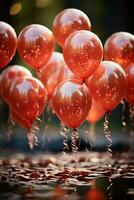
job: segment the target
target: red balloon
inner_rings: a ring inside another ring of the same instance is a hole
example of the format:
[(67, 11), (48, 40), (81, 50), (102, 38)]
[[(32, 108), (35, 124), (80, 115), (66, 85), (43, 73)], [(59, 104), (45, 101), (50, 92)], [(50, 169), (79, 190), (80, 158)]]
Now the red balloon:
[(79, 30), (91, 30), (91, 23), (89, 19), (85, 13), (84, 13), (80, 10), (72, 8), (71, 8), (61, 11), (55, 18), (53, 24), (53, 32), (56, 39), (58, 43), (62, 46), (63, 46), (65, 41), (70, 34)]
[(42, 83), (37, 79), (32, 77), (22, 77), (24, 78), (16, 79), (16, 80), (12, 85), (10, 89), (10, 97), (9, 95), (10, 101), (10, 105), (14, 110), (20, 117), (21, 118), (31, 122), (31, 125), (35, 120), (43, 111), (45, 107), (47, 99), (47, 91), (44, 87)]
[(37, 70), (44, 66), (48, 61), (52, 54), (55, 48), (55, 44), (54, 39), (52, 33), (49, 29), (44, 26), (36, 24), (32, 24), (24, 28), (21, 32), (18, 38), (18, 50), (21, 57), (32, 67)]
[(32, 123), (30, 121), (23, 118), (17, 113), (15, 112), (13, 108), (10, 107), (10, 113), (12, 118), (14, 122), (20, 125), (21, 127), (30, 129), (32, 127)]
[(88, 191), (90, 192), (87, 192), (85, 199), (86, 200), (106, 200), (106, 198), (104, 194), (102, 193), (103, 192), (95, 188), (92, 189)]
[(105, 110), (93, 100), (92, 99), (92, 103), (91, 108), (88, 114), (87, 119), (90, 124), (94, 124), (98, 122), (106, 113), (106, 110)]
[(75, 128), (80, 126), (84, 121), (87, 116), (88, 113), (91, 106), (91, 97), (88, 89), (85, 84), (82, 85), (80, 81), (75, 79), (65, 81), (58, 85), (55, 90), (52, 99), (52, 106), (56, 114), (63, 123), (68, 126), (72, 128)]
[(24, 67), (17, 65), (12, 65), (14, 66), (10, 66), (4, 70), (1, 74), (0, 85), (1, 95), (6, 102), (7, 103), (9, 103), (9, 94), (10, 88), (12, 84), (15, 80), (16, 78), (20, 78), (26, 76), (31, 77), (32, 75), (30, 71)]
[(39, 78), (46, 88), (48, 92), (49, 99), (50, 99), (56, 86), (61, 82), (66, 79), (73, 78), (74, 76), (74, 74), (70, 71), (66, 65), (65, 61), (64, 61), (62, 53), (54, 52), (51, 57), (48, 63), (41, 69), (37, 73), (38, 78)]
[(125, 68), (131, 64), (134, 63), (134, 35), (131, 34), (126, 32), (119, 32), (112, 34), (107, 40), (104, 46), (104, 56), (105, 60), (109, 60), (114, 61), (119, 64), (122, 68)]
[(16, 51), (17, 43), (17, 37), (15, 32), (13, 28), (8, 24), (4, 22), (0, 21), (0, 68), (3, 68), (4, 67), (10, 62), (14, 55)]
[(127, 84), (125, 96), (126, 100), (130, 103), (134, 105), (134, 62), (133, 64), (126, 68), (125, 73), (126, 71), (127, 80)]
[(117, 64), (111, 61), (105, 61), (101, 63), (98, 68), (92, 76), (87, 80), (87, 84), (94, 100), (102, 107), (107, 111), (112, 111), (120, 102), (123, 97), (124, 97), (126, 84), (126, 77), (125, 73), (121, 67)]
[(78, 76), (83, 79), (87, 78), (92, 75), (99, 65), (102, 59), (103, 53), (103, 48), (100, 40), (97, 35), (89, 31), (82, 30), (73, 33), (68, 37), (64, 45), (63, 52), (64, 57), (65, 61), (72, 72)]

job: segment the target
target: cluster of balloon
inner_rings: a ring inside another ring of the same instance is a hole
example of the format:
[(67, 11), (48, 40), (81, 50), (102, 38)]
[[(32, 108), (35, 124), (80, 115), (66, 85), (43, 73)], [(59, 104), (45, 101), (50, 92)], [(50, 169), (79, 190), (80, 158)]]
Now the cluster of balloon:
[[(18, 37), (18, 41), (14, 30), (6, 23), (0, 21), (0, 68), (5, 67), (11, 60), (17, 48), (20, 55), (24, 61), (36, 71), (38, 79), (34, 78), (27, 69), (17, 65), (6, 68), (1, 74), (0, 83), (0, 92), (2, 97), (9, 105), (13, 120), (22, 126), (31, 130), (36, 119), (43, 111), (46, 105), (48, 95), (49, 105), (61, 121), (61, 123), (73, 129), (72, 134), (72, 149), (75, 153), (78, 149), (77, 144), (79, 135), (77, 129), (86, 119), (93, 125), (105, 115), (104, 128), (105, 135), (109, 141), (108, 152), (111, 156), (111, 139), (109, 129), (108, 115), (121, 101), (124, 98), (133, 105), (134, 99), (133, 95), (134, 83), (133, 79), (134, 73), (134, 35), (123, 32), (116, 33), (109, 37), (104, 46), (104, 61), (102, 61), (103, 57), (103, 49), (102, 44), (98, 36), (91, 31), (91, 24), (89, 19), (86, 14), (79, 10), (70, 8), (64, 10), (57, 15), (53, 22), (53, 34), (47, 27), (37, 24), (29, 25), (22, 30)], [(55, 39), (63, 50), (63, 54), (55, 52)], [(29, 141), (33, 140), (29, 136)], [(30, 144), (31, 148), (34, 146)]]
[(43, 85), (39, 80), (34, 78), (29, 70), (21, 66), (15, 65), (14, 66), (10, 66), (4, 70), (3, 71), (1, 75), (0, 85), (1, 91), (1, 95), (8, 105), (9, 105), (11, 117), (16, 123), (25, 128), (29, 129), (29, 136), (28, 134), (30, 148), (33, 148), (34, 138), (32, 126), (37, 117), (43, 112), (47, 99), (47, 92)]
[(91, 24), (89, 18), (82, 11), (75, 9), (65, 9), (56, 16), (53, 23), (53, 31), (56, 41), (62, 46), (64, 59), (68, 67), (75, 75), (77, 80), (73, 80), (73, 79), (66, 81), (61, 84), (57, 86), (52, 97), (52, 105), (55, 112), (62, 122), (66, 125), (74, 129), (72, 133), (72, 149), (75, 153), (78, 149), (76, 145), (78, 138), (78, 134), (76, 128), (80, 126), (85, 120), (89, 110), (91, 106), (91, 97), (86, 86), (83, 82), (88, 77), (93, 73), (100, 63), (102, 59), (103, 53), (101, 41), (99, 39), (95, 34), (91, 32)]

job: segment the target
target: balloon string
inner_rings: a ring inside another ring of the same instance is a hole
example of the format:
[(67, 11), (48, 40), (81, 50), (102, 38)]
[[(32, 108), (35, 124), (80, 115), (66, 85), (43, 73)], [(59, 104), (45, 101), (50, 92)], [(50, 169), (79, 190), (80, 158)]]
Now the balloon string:
[(108, 200), (112, 200), (113, 198), (113, 194), (112, 189), (113, 183), (111, 177), (108, 178), (109, 184), (107, 188), (108, 196)]
[(79, 149), (77, 145), (79, 142), (78, 143), (79, 138), (79, 134), (76, 128), (74, 128), (73, 132), (72, 130), (71, 141), (71, 145), (72, 151), (74, 154), (75, 165), (75, 169), (79, 168), (78, 167), (78, 154), (77, 154)]
[(109, 114), (108, 112), (105, 116), (104, 122), (103, 126), (104, 124), (104, 131), (105, 137), (108, 141), (107, 149), (107, 153), (109, 157), (108, 161), (108, 165), (107, 163), (109, 169), (111, 169), (112, 165), (111, 163), (112, 161), (112, 148), (111, 150), (112, 145), (111, 132), (109, 129)]
[[(89, 129), (87, 130), (85, 130), (85, 132), (87, 135), (86, 137), (85, 135), (86, 146), (86, 150), (87, 152), (91, 151), (93, 147), (93, 143), (94, 131), (94, 125), (90, 125)], [(89, 150), (88, 145), (90, 145), (90, 149)]]
[(126, 131), (126, 127), (125, 114), (125, 108), (126, 110), (125, 101), (123, 99), (121, 102), (122, 107), (121, 116), (121, 121), (123, 129), (123, 133), (124, 132)]
[(131, 129), (130, 132), (130, 136), (132, 136), (133, 138), (134, 134), (134, 105), (129, 104), (131, 105), (129, 105), (130, 119), (130, 125)]
[(69, 150), (68, 142), (68, 138), (67, 135), (68, 129), (65, 125), (61, 123), (61, 127), (60, 132), (61, 136), (63, 136), (63, 154), (66, 154), (66, 151)]
[(8, 123), (9, 124), (7, 134), (9, 142), (11, 139), (12, 134), (13, 132), (13, 128), (15, 124), (15, 123), (11, 115), (12, 114), (9, 114)]
[(71, 136), (71, 143), (72, 151), (75, 153), (77, 153), (79, 149), (78, 148), (77, 143), (79, 139), (79, 135), (77, 129), (74, 128), (74, 129)]
[(29, 129), (27, 134), (28, 142), (30, 149), (33, 150), (34, 146), (38, 146), (38, 139), (36, 135), (37, 134), (39, 130), (39, 126), (41, 122), (41, 119), (39, 118), (38, 117), (34, 123), (33, 123), (31, 128)]

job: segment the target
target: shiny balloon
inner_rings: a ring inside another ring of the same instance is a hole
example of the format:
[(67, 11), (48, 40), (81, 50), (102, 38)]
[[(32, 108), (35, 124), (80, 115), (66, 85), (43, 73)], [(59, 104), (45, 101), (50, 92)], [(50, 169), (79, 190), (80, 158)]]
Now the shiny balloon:
[(80, 10), (72, 8), (71, 8), (61, 11), (55, 18), (53, 24), (53, 31), (55, 38), (60, 45), (63, 46), (65, 41), (70, 34), (79, 30), (91, 30), (91, 23), (89, 19), (85, 13), (84, 13)]
[(14, 122), (19, 125), (23, 128), (25, 128), (29, 129), (33, 126), (32, 125), (31, 121), (27, 120), (28, 119), (23, 118), (18, 114), (20, 113), (16, 113), (13, 108), (10, 107), (10, 111), (11, 117)]
[(123, 97), (124, 97), (126, 85), (126, 76), (124, 70), (117, 64), (111, 61), (103, 61), (93, 75), (88, 79), (87, 84), (94, 100), (102, 107), (107, 111), (112, 111), (120, 102)]
[(26, 76), (31, 77), (32, 75), (30, 71), (24, 67), (17, 65), (14, 65), (10, 66), (5, 69), (4, 70), (1, 74), (0, 83), (1, 96), (2, 96), (6, 103), (9, 103), (9, 94), (10, 88), (12, 84), (15, 80), (16, 78), (20, 78)]
[(24, 28), (19, 35), (18, 40), (18, 51), (21, 57), (32, 67), (36, 70), (40, 69), (42, 67), (47, 63), (53, 52), (55, 48), (55, 44), (52, 32), (47, 28), (44, 26), (37, 24), (33, 24)]
[(130, 66), (126, 68), (125, 73), (126, 71), (127, 80), (127, 84), (125, 96), (126, 100), (133, 105), (134, 105), (134, 63), (130, 65)]
[(21, 118), (31, 122), (31, 125), (35, 120), (44, 110), (46, 104), (47, 98), (47, 91), (44, 87), (42, 83), (37, 79), (32, 77), (22, 77), (24, 78), (16, 79), (16, 80), (12, 85), (10, 89), (10, 97), (9, 95), (10, 101), (10, 105), (14, 110)]
[(52, 106), (56, 114), (63, 123), (68, 126), (72, 128), (75, 128), (80, 126), (84, 121), (87, 116), (88, 113), (91, 106), (91, 102), (92, 102), (90, 94), (88, 89), (85, 84), (83, 86), (80, 81), (75, 79), (69, 80), (65, 81), (58, 85), (55, 90), (52, 99)]
[(0, 69), (4, 67), (10, 62), (14, 55), (16, 51), (17, 43), (17, 37), (15, 32), (13, 28), (8, 24), (4, 22), (0, 21)]
[(88, 114), (87, 119), (90, 124), (95, 124), (106, 114), (106, 110), (105, 110), (92, 99), (92, 103), (91, 108)]
[(43, 83), (46, 88), (48, 92), (49, 99), (50, 99), (56, 86), (61, 82), (64, 80), (75, 77), (75, 75), (70, 71), (66, 65), (65, 61), (64, 61), (62, 53), (54, 52), (51, 57), (47, 64), (37, 72), (37, 76), (39, 80)]
[(103, 53), (103, 48), (100, 40), (97, 35), (89, 31), (83, 30), (72, 33), (69, 37), (68, 37), (64, 45), (63, 52), (64, 57), (65, 61), (72, 72), (78, 76), (83, 79), (87, 78), (92, 75), (99, 65), (102, 59)]
[(131, 34), (126, 32), (118, 32), (113, 34), (107, 39), (107, 40), (104, 46), (104, 59), (106, 60), (110, 60), (115, 62), (119, 64), (124, 69), (131, 64), (134, 63), (134, 35)]

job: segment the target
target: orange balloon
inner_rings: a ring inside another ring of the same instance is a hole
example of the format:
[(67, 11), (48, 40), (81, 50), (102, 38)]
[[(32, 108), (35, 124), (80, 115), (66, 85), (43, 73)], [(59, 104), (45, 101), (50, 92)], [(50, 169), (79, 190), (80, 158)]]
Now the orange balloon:
[(87, 116), (88, 113), (91, 106), (91, 96), (87, 87), (84, 83), (83, 86), (80, 81), (75, 79), (72, 79), (65, 81), (58, 85), (55, 90), (52, 99), (52, 106), (56, 114), (63, 123), (68, 126), (72, 128), (75, 128), (80, 126), (84, 121)]
[(90, 124), (94, 124), (98, 122), (106, 113), (106, 110), (105, 110), (93, 100), (92, 99), (92, 103), (91, 108), (88, 114), (87, 119)]
[(106, 200), (106, 198), (104, 194), (99, 190), (95, 188), (91, 189), (90, 188), (89, 192), (87, 192), (85, 199), (86, 200)]
[(126, 68), (125, 73), (126, 71), (127, 80), (127, 84), (125, 96), (126, 100), (130, 103), (134, 105), (134, 63), (132, 64), (128, 67)]
[(17, 65), (13, 65), (8, 67), (1, 73), (0, 84), (1, 95), (6, 102), (7, 103), (9, 103), (9, 94), (10, 88), (12, 84), (15, 80), (16, 78), (20, 78), (25, 76), (32, 77), (32, 75), (30, 71), (24, 67)]
[(110, 60), (115, 62), (119, 64), (124, 69), (131, 64), (134, 63), (134, 35), (131, 34), (126, 32), (118, 32), (113, 34), (107, 39), (107, 40), (104, 46), (104, 59), (106, 60)]
[(25, 128), (29, 128), (27, 129), (31, 128), (32, 124), (31, 122), (23, 118), (17, 113), (13, 110), (14, 109), (10, 107), (10, 113), (12, 118), (14, 122), (18, 124), (22, 127)]
[(72, 72), (82, 79), (85, 79), (92, 75), (93, 73), (97, 68), (102, 60), (103, 54), (103, 48), (100, 40), (97, 35), (89, 31), (83, 30), (79, 31), (77, 31), (73, 33), (66, 39), (63, 49), (63, 53), (65, 61)]
[(51, 57), (48, 63), (42, 68), (37, 72), (38, 79), (43, 83), (46, 88), (48, 92), (48, 95), (49, 99), (51, 98), (54, 90), (57, 85), (64, 80), (75, 77), (74, 76), (74, 74), (70, 71), (66, 65), (65, 61), (64, 61), (62, 53), (54, 52)]
[(62, 46), (63, 46), (65, 41), (71, 33), (76, 32), (78, 30), (91, 30), (91, 23), (89, 19), (85, 13), (84, 13), (80, 10), (72, 8), (71, 8), (61, 11), (55, 18), (53, 24), (53, 32), (56, 39), (58, 43)]
[(39, 80), (32, 77), (22, 77), (24, 78), (16, 79), (16, 80), (12, 85), (10, 89), (10, 95), (9, 97), (10, 101), (10, 105), (19, 116), (23, 119), (30, 121), (31, 123), (32, 124), (37, 117), (43, 112), (46, 104), (47, 98), (47, 91)]
[(102, 107), (107, 111), (112, 111), (120, 102), (123, 97), (124, 97), (126, 85), (126, 77), (125, 73), (121, 67), (117, 64), (113, 62), (109, 61), (103, 61), (93, 75), (87, 80), (87, 84), (93, 98), (96, 102), (98, 104)]
[(49, 29), (42, 25), (36, 24), (31, 24), (33, 25), (26, 26), (21, 32), (18, 37), (18, 51), (21, 57), (32, 67), (36, 70), (40, 69), (42, 67), (47, 63), (51, 56), (55, 48), (55, 43), (52, 32)]

